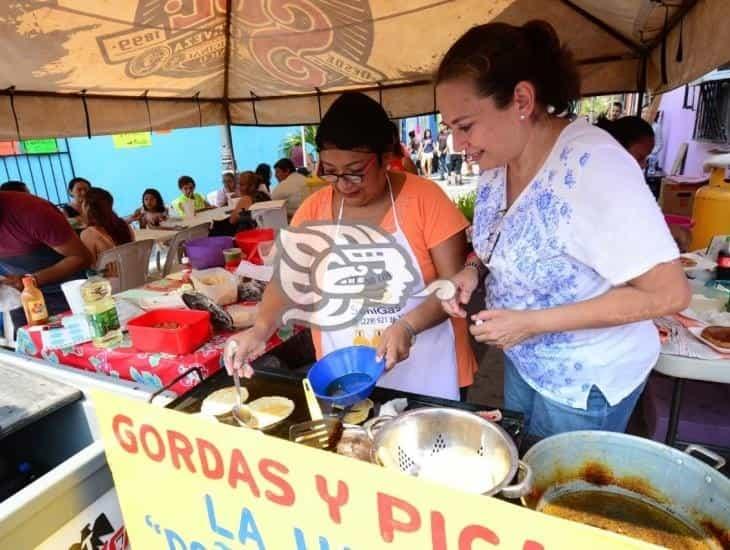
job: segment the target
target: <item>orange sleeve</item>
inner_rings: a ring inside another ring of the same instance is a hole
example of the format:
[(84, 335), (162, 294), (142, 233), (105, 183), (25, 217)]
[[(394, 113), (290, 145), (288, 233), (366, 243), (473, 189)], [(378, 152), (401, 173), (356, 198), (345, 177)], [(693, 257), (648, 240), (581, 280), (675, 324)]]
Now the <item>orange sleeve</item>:
[(428, 249), (432, 249), (469, 226), (468, 222), (461, 212), (441, 188), (429, 180), (425, 185), (420, 182), (416, 182), (420, 186), (418, 194), (420, 204), (419, 208), (422, 212), (424, 240)]
[(298, 227), (307, 222), (321, 220), (323, 208), (325, 209), (329, 199), (328, 193), (331, 193), (331, 188), (327, 187), (316, 192), (305, 199), (297, 210), (292, 218), (290, 226)]

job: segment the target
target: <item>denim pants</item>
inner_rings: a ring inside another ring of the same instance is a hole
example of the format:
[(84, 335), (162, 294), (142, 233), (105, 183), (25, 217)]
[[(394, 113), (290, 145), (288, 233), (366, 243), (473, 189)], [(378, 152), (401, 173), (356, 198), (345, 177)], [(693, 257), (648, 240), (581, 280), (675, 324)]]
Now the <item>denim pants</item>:
[(442, 179), (446, 177), (450, 172), (450, 155), (447, 153), (441, 153), (438, 158), (438, 170), (439, 174)]
[(642, 381), (635, 390), (615, 406), (610, 406), (603, 394), (595, 384), (591, 389), (588, 397), (587, 410), (574, 408), (560, 403), (543, 396), (526, 383), (512, 362), (505, 355), (505, 370), (504, 387), (505, 409), (520, 412), (525, 415), (525, 432), (529, 438), (539, 439), (564, 432), (583, 430), (598, 430), (618, 432), (624, 432), (632, 413), (647, 381)]

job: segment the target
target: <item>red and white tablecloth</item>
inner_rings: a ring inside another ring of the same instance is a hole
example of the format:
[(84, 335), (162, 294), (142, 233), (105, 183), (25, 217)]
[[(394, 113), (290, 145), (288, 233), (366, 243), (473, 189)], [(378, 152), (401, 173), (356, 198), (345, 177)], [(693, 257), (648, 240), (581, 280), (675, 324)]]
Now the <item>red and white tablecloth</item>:
[[(204, 380), (220, 369), (224, 344), (230, 333), (216, 334), (209, 342), (190, 354), (184, 355), (176, 355), (140, 352), (133, 348), (127, 334), (119, 345), (106, 349), (96, 347), (90, 342), (59, 350), (43, 350), (41, 332), (36, 327), (19, 329), (16, 340), (16, 352), (33, 357), (42, 358), (50, 362), (89, 371), (101, 373), (126, 380), (131, 380), (156, 389), (162, 388), (187, 371), (191, 371), (168, 389), (179, 395), (187, 392), (201, 381), (196, 372), (190, 370), (196, 366)], [(302, 331), (298, 326), (293, 329), (283, 327), (268, 341), (266, 351), (270, 350)]]

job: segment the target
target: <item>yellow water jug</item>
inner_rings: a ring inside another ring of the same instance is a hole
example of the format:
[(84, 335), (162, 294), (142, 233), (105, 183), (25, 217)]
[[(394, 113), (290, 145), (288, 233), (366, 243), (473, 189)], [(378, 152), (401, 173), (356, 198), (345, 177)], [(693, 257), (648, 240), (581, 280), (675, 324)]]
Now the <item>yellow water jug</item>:
[(730, 182), (725, 179), (726, 170), (730, 164), (730, 154), (720, 154), (708, 158), (704, 165), (704, 169), (711, 172), (709, 184), (700, 188), (696, 193), (693, 206), (693, 219), (695, 223), (692, 233), (692, 238), (690, 250), (706, 249), (715, 235), (730, 235)]

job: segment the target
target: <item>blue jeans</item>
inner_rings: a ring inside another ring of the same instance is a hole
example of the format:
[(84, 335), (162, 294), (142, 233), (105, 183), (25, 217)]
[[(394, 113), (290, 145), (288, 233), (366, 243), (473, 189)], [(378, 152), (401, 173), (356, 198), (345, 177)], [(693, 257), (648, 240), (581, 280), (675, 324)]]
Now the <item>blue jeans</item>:
[(505, 366), (504, 389), (505, 409), (520, 412), (525, 415), (525, 433), (532, 438), (543, 438), (563, 432), (582, 430), (598, 430), (618, 432), (624, 432), (631, 415), (646, 384), (646, 379), (630, 394), (615, 406), (609, 404), (601, 391), (594, 385), (588, 394), (587, 410), (579, 409), (562, 404), (543, 396), (526, 383), (512, 362), (505, 355)]
[(438, 159), (438, 169), (441, 179), (444, 179), (450, 172), (450, 155), (447, 153), (440, 153)]

